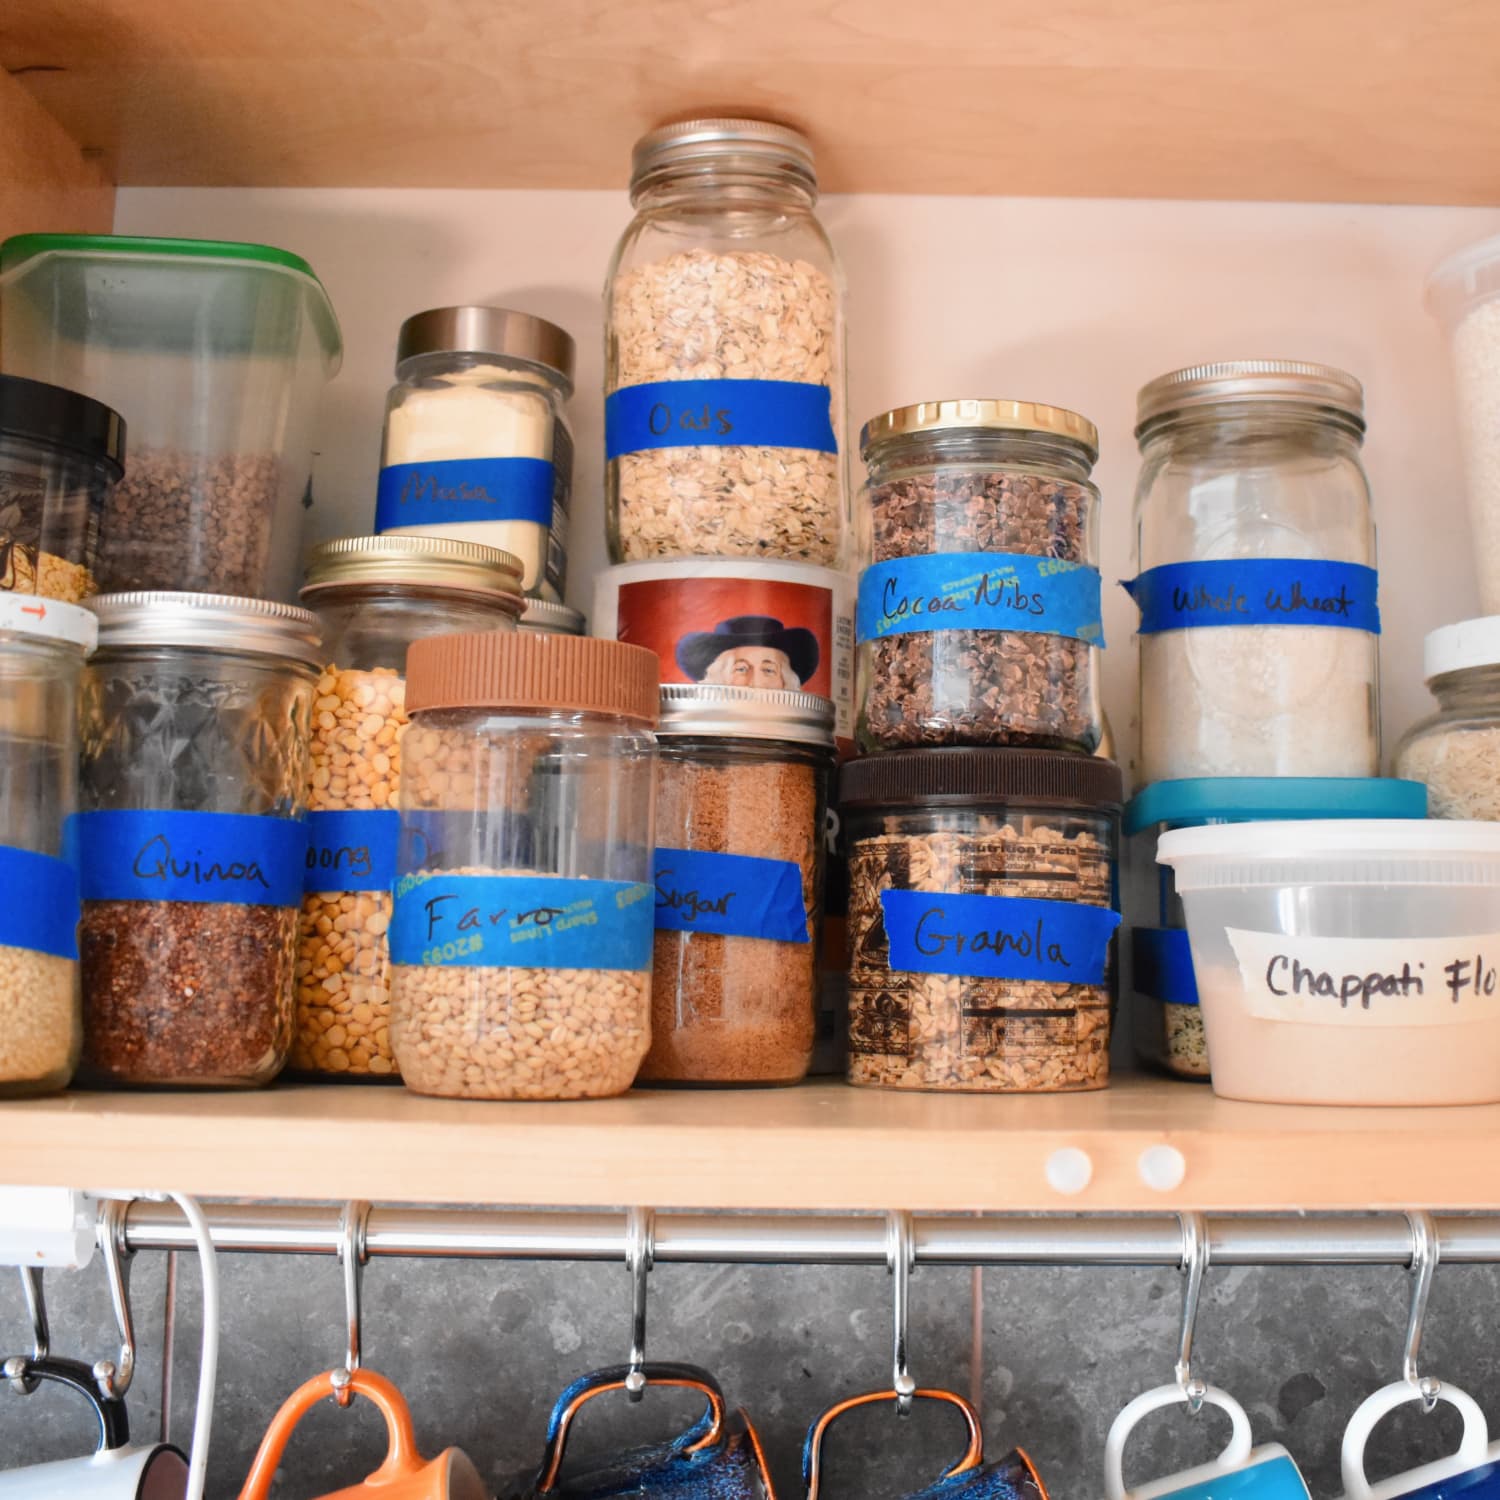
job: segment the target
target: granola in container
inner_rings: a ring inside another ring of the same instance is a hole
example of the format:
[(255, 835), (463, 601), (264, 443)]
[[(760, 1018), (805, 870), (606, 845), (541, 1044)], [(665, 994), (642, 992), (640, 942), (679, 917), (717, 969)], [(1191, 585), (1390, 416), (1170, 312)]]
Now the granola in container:
[(1064, 752), (950, 749), (888, 754), (854, 762), (841, 771), (840, 803), (850, 842), (849, 942), (851, 951), (848, 1076), (851, 1083), (902, 1089), (984, 1092), (1061, 1092), (1106, 1087), (1114, 994), (1115, 875), (1122, 782), (1118, 766), (1099, 758)]

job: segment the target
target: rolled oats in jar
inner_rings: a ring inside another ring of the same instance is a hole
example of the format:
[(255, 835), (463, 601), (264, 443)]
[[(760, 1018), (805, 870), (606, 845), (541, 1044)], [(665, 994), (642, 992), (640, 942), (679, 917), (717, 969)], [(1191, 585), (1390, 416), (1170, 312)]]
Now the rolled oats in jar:
[(412, 644), (407, 662), (407, 707), (412, 719), (403, 744), (402, 827), (390, 941), (392, 962), (391, 1041), (403, 1081), (417, 1092), (456, 1097), (522, 1099), (605, 1097), (628, 1090), (649, 1045), (653, 922), (652, 851), (658, 671), (655, 655), (641, 647), (587, 638), (492, 632), (434, 637)]
[(611, 556), (616, 563), (693, 555), (776, 558), (839, 566), (847, 518), (841, 440), (844, 418), (842, 277), (832, 247), (814, 212), (817, 190), (811, 145), (799, 132), (761, 120), (707, 119), (663, 126), (636, 142), (630, 194), (637, 213), (616, 251), (606, 286), (606, 413), (607, 501)]
[(400, 822), (402, 739), (407, 727), (404, 674), (407, 648), (413, 640), (457, 631), (514, 630), (521, 605), (521, 564), (510, 554), (476, 543), (421, 536), (379, 536), (335, 540), (313, 549), (301, 598), (318, 615), (325, 659), (313, 707), (308, 805), (309, 846), (298, 943), (296, 1023), (288, 1066), (299, 1072), (349, 1079), (394, 1077), (395, 1068), (389, 1037), (390, 974), (387, 942)]
[(865, 749), (881, 750), (926, 745), (1009, 745), (1092, 751), (1100, 742), (1099, 650), (1103, 646), (1098, 548), (1098, 492), (1088, 479), (1098, 446), (1094, 425), (1071, 411), (1027, 402), (957, 399), (895, 409), (867, 423), (860, 441), (869, 472), (862, 515), (862, 551), (869, 564), (861, 575), (856, 613), (858, 737)]
[(943, 748), (870, 757), (843, 767), (838, 797), (850, 844), (849, 1081), (888, 1088), (988, 1092), (1061, 1092), (1106, 1087), (1113, 1002), (1116, 865), (1122, 777), (1113, 762), (1078, 754), (1020, 749)]

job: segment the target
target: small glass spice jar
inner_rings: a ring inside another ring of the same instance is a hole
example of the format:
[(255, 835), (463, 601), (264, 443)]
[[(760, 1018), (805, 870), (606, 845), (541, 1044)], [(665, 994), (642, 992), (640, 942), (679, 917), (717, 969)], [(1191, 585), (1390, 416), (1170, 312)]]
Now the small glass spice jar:
[(97, 623), (90, 611), (60, 603), (40, 606), (30, 598), (0, 595), (0, 892), (0, 1097), (14, 1097), (63, 1089), (72, 1077), (81, 1044), (78, 967), (79, 888), (76, 866), (69, 856), (66, 831), (77, 800), (77, 699), (80, 674), (97, 637)]
[(396, 1069), (388, 1035), (390, 988), (388, 938), (399, 835), (402, 739), (407, 726), (404, 673), (409, 643), (438, 634), (492, 629), (513, 631), (522, 605), (520, 562), (509, 554), (490, 547), (424, 536), (390, 536), (338, 539), (312, 549), (301, 599), (317, 615), (325, 656), (312, 718), (306, 877), (298, 945), (296, 1019), (289, 1068), (343, 1079), (392, 1078)]
[(81, 778), (76, 840), (83, 898), (81, 949), (85, 1039), (80, 1073), (92, 1083), (224, 1087), (265, 1083), (281, 1069), (290, 1044), (298, 925), (307, 853), (305, 810), (311, 709), (322, 659), (315, 617), (304, 609), (257, 600), (193, 593), (143, 592), (102, 596), (94, 602), (100, 631), (98, 651), (85, 673), (81, 704)]
[(585, 616), (580, 612), (560, 603), (528, 597), (517, 627), (524, 633), (551, 635), (582, 636), (588, 633)]
[(1369, 488), (1359, 457), (1365, 429), (1361, 383), (1340, 369), (1295, 361), (1249, 360), (1185, 368), (1153, 380), (1139, 392), (1137, 434), (1142, 456), (1134, 513), (1137, 576), (1128, 586), (1139, 610), (1141, 781), (1237, 776), (1370, 777), (1379, 770), (1377, 544)]
[(888, 1088), (982, 1092), (1055, 1092), (1099, 1089), (1108, 1085), (1110, 1032), (1115, 990), (1113, 936), (1121, 918), (1114, 908), (1122, 779), (1118, 766), (1096, 757), (1038, 750), (945, 748), (868, 757), (841, 768), (838, 798), (850, 845), (849, 1081)]
[(391, 935), (391, 1041), (404, 1083), (419, 1093), (471, 1098), (550, 1099), (611, 1096), (628, 1090), (649, 1044), (652, 949), (652, 829), (659, 678), (658, 657), (644, 648), (596, 639), (494, 632), (417, 640), (408, 654), (402, 828)]
[(492, 546), (521, 560), (524, 590), (555, 601), (564, 597), (574, 447), (565, 408), (573, 389), (574, 341), (563, 329), (543, 319), (503, 307), (464, 306), (431, 309), (408, 318), (399, 330), (396, 381), (388, 396), (377, 498), (376, 531), (414, 532)]
[(833, 766), (833, 703), (811, 694), (698, 684), (662, 687), (656, 812), (655, 923), (651, 1043), (638, 1080), (651, 1083), (769, 1085), (798, 1083), (807, 1073), (813, 1054), (817, 997), (817, 941), (821, 916), (824, 826), (829, 776)]
[(961, 400), (924, 403), (887, 412), (866, 425), (860, 440), (868, 471), (861, 517), (863, 557), (856, 615), (859, 739), (867, 751), (923, 745), (1010, 745), (1093, 751), (1102, 737), (1098, 656), (1103, 643), (1098, 555), (1098, 492), (1088, 479), (1099, 448), (1094, 425), (1071, 411), (1027, 402)]
[(844, 421), (844, 282), (831, 244), (814, 211), (818, 192), (811, 144), (799, 132), (778, 124), (749, 119), (699, 119), (659, 127), (634, 147), (630, 191), (636, 214), (616, 249), (605, 284), (606, 498), (610, 553), (613, 563), (696, 556), (799, 560), (840, 568), (848, 524), (842, 440)]

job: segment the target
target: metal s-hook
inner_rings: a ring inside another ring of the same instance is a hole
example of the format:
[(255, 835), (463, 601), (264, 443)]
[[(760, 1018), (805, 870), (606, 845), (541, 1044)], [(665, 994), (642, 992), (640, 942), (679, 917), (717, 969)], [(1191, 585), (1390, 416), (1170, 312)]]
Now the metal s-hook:
[(351, 1199), (341, 1213), (338, 1257), (343, 1273), (347, 1333), (344, 1365), (331, 1373), (330, 1380), (336, 1405), (347, 1408), (352, 1398), (351, 1382), (354, 1372), (361, 1367), (361, 1302), (363, 1266), (367, 1258), (366, 1234), (370, 1203)]
[(917, 1385), (909, 1370), (909, 1282), (915, 1263), (914, 1233), (911, 1214), (906, 1211), (889, 1211), (887, 1215), (887, 1267), (893, 1278), (893, 1373), (892, 1382), (898, 1417), (908, 1417), (911, 1412)]
[(126, 1238), (126, 1223), (130, 1205), (128, 1200), (112, 1199), (105, 1203), (98, 1225), (98, 1244), (104, 1263), (115, 1318), (120, 1338), (120, 1348), (117, 1360), (102, 1359), (93, 1364), (92, 1373), (101, 1396), (107, 1399), (123, 1399), (132, 1383), (136, 1360), (136, 1346), (129, 1297), (130, 1269), (133, 1257)]
[[(44, 1361), (50, 1353), (50, 1334), (46, 1310), (43, 1282), (43, 1267), (23, 1264), (19, 1269), (33, 1335), (33, 1360)], [(30, 1395), (42, 1384), (39, 1378), (10, 1372), (13, 1363), (18, 1371), (24, 1367), (23, 1361), (7, 1361), (4, 1373), (14, 1391), (19, 1394)]]
[(1185, 1212), (1179, 1215), (1183, 1238), (1182, 1272), (1185, 1277), (1178, 1357), (1175, 1368), (1175, 1378), (1192, 1413), (1197, 1414), (1202, 1409), (1207, 1391), (1207, 1383), (1192, 1373), (1192, 1351), (1196, 1322), (1209, 1260), (1209, 1244), (1205, 1217), (1199, 1212)]
[(632, 1315), (629, 1360), (624, 1384), (629, 1401), (638, 1402), (643, 1398), (647, 1383), (645, 1370), (646, 1326), (648, 1280), (654, 1261), (654, 1211), (638, 1207), (627, 1210), (626, 1235), (626, 1266), (632, 1278)]
[(1434, 1221), (1430, 1213), (1423, 1211), (1408, 1211), (1406, 1215), (1412, 1232), (1413, 1245), (1410, 1272), (1412, 1282), (1411, 1299), (1403, 1352), (1403, 1379), (1421, 1395), (1424, 1413), (1432, 1413), (1442, 1392), (1442, 1383), (1433, 1377), (1419, 1375), (1418, 1356), (1428, 1302), (1440, 1254), (1440, 1246)]

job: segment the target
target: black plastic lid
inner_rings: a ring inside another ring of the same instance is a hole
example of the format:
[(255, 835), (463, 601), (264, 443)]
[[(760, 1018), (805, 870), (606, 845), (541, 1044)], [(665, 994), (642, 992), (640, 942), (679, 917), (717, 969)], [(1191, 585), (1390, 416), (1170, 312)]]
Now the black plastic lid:
[(1111, 810), (1117, 810), (1123, 802), (1123, 775), (1113, 761), (1080, 753), (1032, 749), (946, 747), (884, 753), (848, 762), (840, 772), (838, 801), (841, 809), (917, 807), (966, 803), (1020, 803)]
[(26, 439), (113, 466), (117, 482), (123, 473), (127, 427), (121, 415), (100, 401), (64, 388), (16, 376), (0, 374), (0, 435)]

